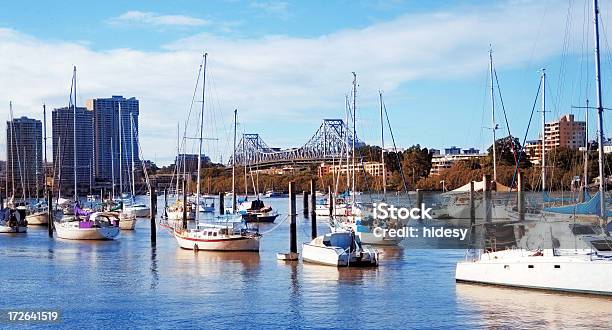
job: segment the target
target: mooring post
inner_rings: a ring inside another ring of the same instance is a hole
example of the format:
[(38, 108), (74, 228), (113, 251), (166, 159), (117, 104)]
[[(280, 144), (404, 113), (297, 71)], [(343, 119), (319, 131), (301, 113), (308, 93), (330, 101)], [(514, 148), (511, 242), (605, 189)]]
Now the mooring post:
[(225, 193), (223, 192), (219, 192), (219, 213), (220, 215), (224, 215), (225, 214), (224, 201)]
[(47, 193), (48, 217), (47, 222), (48, 220), (48, 233), (49, 237), (53, 237), (53, 230), (54, 222), (53, 211), (53, 207), (52, 203), (53, 201), (53, 197), (52, 190), (48, 189)]
[(156, 200), (157, 200), (156, 189), (153, 187), (151, 187), (150, 192), (150, 235), (151, 243), (155, 244), (156, 242), (156, 219), (155, 221), (157, 205)]
[(289, 184), (289, 190), (290, 224), (290, 253), (297, 254), (297, 237), (296, 214), (296, 201), (295, 186), (295, 182), (291, 181)]
[(416, 208), (419, 208), (419, 216), (420, 214), (421, 206), (423, 202), (423, 191), (420, 189), (416, 189)]
[(183, 196), (183, 210), (182, 219), (183, 229), (187, 229), (187, 201), (186, 184), (186, 180), (183, 180), (182, 184)]
[(519, 215), (519, 221), (524, 221), (525, 211), (525, 202), (523, 182), (523, 177), (521, 172), (518, 172), (517, 179), (517, 207)]
[(311, 236), (313, 239), (317, 237), (317, 231), (316, 210), (316, 191), (315, 180), (311, 178), (310, 185), (310, 204), (311, 210), (310, 208), (311, 216)]
[(309, 216), (309, 211), (308, 209), (309, 201), (308, 197), (309, 193), (307, 190), (304, 190), (303, 193), (303, 212), (304, 218), (308, 218)]
[(491, 222), (492, 214), (492, 200), (491, 191), (492, 185), (490, 181), (490, 176), (488, 175), (484, 175), (483, 178), (484, 184), (483, 188), (484, 194), (484, 202), (485, 208), (484, 209), (485, 215), (484, 213), (485, 222)]
[(168, 189), (166, 188), (164, 188), (164, 211), (163, 215), (166, 219), (167, 217), (168, 199)]
[(470, 191), (469, 195), (470, 201), (470, 232), (471, 234), (470, 241), (472, 245), (472, 248), (474, 248), (476, 232), (475, 221), (476, 214), (475, 213), (475, 204), (474, 185), (474, 180), (470, 181)]
[(0, 209), (3, 209), (4, 207), (4, 196), (1, 192), (0, 194)]
[(332, 218), (334, 214), (334, 199), (333, 199), (331, 186), (328, 186), (328, 198), (329, 214), (330, 218)]

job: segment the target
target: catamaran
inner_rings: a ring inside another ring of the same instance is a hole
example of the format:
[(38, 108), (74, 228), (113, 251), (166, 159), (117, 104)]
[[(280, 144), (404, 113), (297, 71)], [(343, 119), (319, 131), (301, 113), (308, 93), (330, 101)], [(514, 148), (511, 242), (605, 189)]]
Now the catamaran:
[[(600, 216), (600, 226), (605, 234), (585, 235), (575, 235), (575, 240), (580, 240), (585, 246), (572, 249), (562, 248), (552, 234), (547, 238), (552, 244), (540, 248), (534, 251), (522, 248), (497, 251), (496, 249), (478, 250), (464, 261), (457, 263), (455, 277), (457, 281), (491, 284), (518, 287), (606, 295), (612, 295), (612, 282), (608, 279), (612, 278), (612, 240), (607, 231), (607, 215), (605, 207), (604, 188), (604, 180), (599, 180), (599, 190), (598, 197)], [(600, 67), (599, 26), (599, 15), (598, 0), (593, 0), (593, 14), (595, 45), (596, 108), (598, 115), (598, 133), (599, 177), (604, 179), (603, 124), (603, 112)], [(565, 225), (573, 225), (569, 221)]]

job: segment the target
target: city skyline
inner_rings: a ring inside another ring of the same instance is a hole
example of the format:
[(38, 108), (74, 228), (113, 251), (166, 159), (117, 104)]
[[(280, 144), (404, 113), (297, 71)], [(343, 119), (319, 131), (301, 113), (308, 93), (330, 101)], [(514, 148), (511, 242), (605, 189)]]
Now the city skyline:
[[(88, 17), (75, 17), (74, 22), (52, 25), (46, 18), (33, 13), (14, 10), (19, 4), (10, 4), (6, 14), (0, 14), (0, 47), (6, 49), (7, 59), (16, 65), (2, 68), (2, 75), (10, 78), (0, 87), (0, 100), (14, 101), (16, 114), (39, 118), (42, 101), (53, 107), (65, 103), (71, 65), (78, 65), (80, 78), (77, 105), (98, 95), (132, 95), (140, 99), (142, 150), (144, 157), (162, 165), (171, 164), (176, 154), (176, 126), (180, 121), (182, 131), (188, 114), (202, 51), (209, 51), (211, 92), (206, 103), (208, 113), (206, 135), (220, 139), (205, 146), (204, 151), (215, 162), (229, 159), (232, 111), (239, 108), (239, 131), (247, 133), (259, 133), (269, 145), (282, 148), (295, 147), (305, 143), (323, 118), (344, 118), (344, 97), (350, 88), (352, 70), (358, 74), (358, 135), (371, 144), (378, 144), (378, 89), (383, 91), (398, 146), (408, 147), (414, 144), (440, 149), (453, 145), (486, 149), (491, 143), (490, 102), (488, 98), (488, 52), (491, 44), (507, 117), (498, 103), (497, 120), (501, 128), (498, 137), (507, 135), (506, 116), (513, 136), (524, 136), (537, 88), (540, 67), (548, 68), (547, 95), (551, 119), (573, 111), (577, 120), (584, 120), (584, 110), (570, 108), (594, 99), (589, 87), (594, 79), (590, 64), (592, 38), (584, 18), (590, 15), (589, 2), (539, 1), (459, 1), (450, 6), (441, 2), (422, 3), (394, 1), (376, 3), (360, 2), (347, 6), (337, 3), (316, 5), (292, 2), (212, 2), (204, 4), (186, 2), (179, 6), (155, 2), (135, 2), (129, 9), (116, 2), (92, 12), (87, 4), (43, 6), (49, 13), (87, 11)], [(607, 33), (603, 33), (602, 65), (609, 68), (611, 60)], [(604, 107), (610, 91), (610, 70), (604, 70)], [(537, 139), (539, 126), (532, 123), (527, 139)], [(232, 21), (232, 12), (239, 12), (243, 18), (241, 22)], [(315, 8), (319, 17), (331, 18), (326, 20), (308, 18)], [(196, 133), (191, 119), (188, 135)], [(607, 13), (610, 5), (602, 3), (601, 11)], [(607, 21), (602, 21), (602, 32), (607, 30)], [(88, 29), (71, 29), (74, 24)], [(430, 117), (419, 116), (424, 112), (431, 113)], [(194, 153), (192, 146), (183, 152)], [(605, 132), (611, 126), (605, 121)]]

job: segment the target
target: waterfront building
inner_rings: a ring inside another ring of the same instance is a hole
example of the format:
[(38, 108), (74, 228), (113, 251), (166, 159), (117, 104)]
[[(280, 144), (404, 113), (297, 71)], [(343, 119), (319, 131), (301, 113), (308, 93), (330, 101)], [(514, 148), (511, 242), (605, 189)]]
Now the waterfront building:
[[(72, 107), (55, 108), (52, 113), (52, 135), (53, 157), (54, 170), (56, 174), (56, 188), (60, 185), (62, 190), (67, 191), (72, 191), (74, 184), (74, 158), (75, 154), (73, 137), (74, 133), (73, 127), (74, 111)], [(92, 174), (93, 152), (93, 123), (92, 112), (84, 107), (76, 107), (76, 180), (79, 187), (89, 187)], [(59, 180), (61, 175), (61, 183)]]
[[(133, 97), (129, 98), (114, 95), (109, 98), (102, 98), (90, 99), (86, 101), (86, 107), (91, 112), (93, 120), (93, 172), (97, 181), (111, 182), (114, 170), (115, 185), (119, 183), (120, 145), (121, 144), (122, 175), (125, 181), (131, 175), (132, 153), (132, 141), (136, 174), (141, 172), (139, 153), (139, 100)], [(131, 129), (131, 116), (133, 120), (134, 134)], [(121, 119), (119, 115), (119, 106), (121, 106)]]
[[(571, 149), (577, 149), (584, 146), (587, 138), (586, 131), (586, 122), (582, 121), (575, 121), (573, 113), (564, 115), (558, 120), (545, 123), (544, 139), (546, 152), (553, 150), (559, 147), (563, 147)], [(541, 161), (542, 138), (540, 135), (539, 139), (526, 142), (524, 148), (531, 162), (538, 165)]]
[(44, 188), (43, 146), (42, 145), (42, 124), (40, 120), (32, 119), (25, 117), (20, 117), (7, 122), (6, 137), (7, 145), (6, 152), (7, 166), (5, 175), (8, 179), (9, 187), (9, 191), (12, 191), (14, 181), (15, 195), (21, 197), (23, 193), (27, 196), (36, 196), (37, 192)]
[(432, 166), (430, 171), (430, 175), (439, 175), (443, 171), (452, 167), (454, 163), (458, 161), (471, 160), (477, 160), (479, 161), (486, 157), (486, 154), (472, 153), (466, 153), (462, 154), (458, 153), (452, 153), (454, 154), (437, 155), (433, 155), (432, 160)]
[(461, 148), (459, 148), (455, 146), (451, 146), (450, 148), (445, 148), (445, 154), (448, 155), (457, 155), (461, 154)]
[[(333, 165), (329, 164), (322, 163), (319, 167), (318, 171), (318, 175), (321, 176), (328, 174), (339, 174), (344, 175), (348, 172), (350, 176), (354, 170), (357, 174), (364, 171), (368, 174), (372, 176), (382, 176), (384, 167), (382, 162), (366, 162), (364, 163), (356, 163), (354, 167), (350, 164)], [(387, 176), (392, 175), (387, 169)]]

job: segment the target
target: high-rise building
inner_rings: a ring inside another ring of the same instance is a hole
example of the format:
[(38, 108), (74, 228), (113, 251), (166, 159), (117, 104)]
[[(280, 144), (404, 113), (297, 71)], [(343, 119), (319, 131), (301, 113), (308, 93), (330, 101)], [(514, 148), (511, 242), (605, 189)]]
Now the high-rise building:
[[(547, 152), (557, 148), (558, 147), (563, 147), (571, 149), (576, 149), (585, 145), (587, 136), (586, 133), (586, 122), (582, 121), (574, 121), (574, 114), (566, 114), (558, 120), (545, 123), (545, 130), (544, 134), (545, 140), (545, 151)], [(541, 161), (542, 142), (541, 137), (537, 140), (527, 141), (525, 145), (526, 152), (531, 162), (539, 164)]]
[(136, 172), (140, 172), (139, 145), (138, 135), (139, 129), (138, 121), (139, 115), (139, 101), (133, 97), (127, 99), (122, 96), (113, 96), (109, 98), (101, 98), (86, 100), (87, 109), (91, 111), (93, 118), (94, 169), (95, 179), (110, 182), (114, 174), (115, 184), (119, 184), (120, 154), (121, 150), (121, 165), (124, 182), (126, 182), (131, 174), (132, 156), (133, 153)]
[(42, 136), (42, 124), (40, 120), (31, 119), (26, 117), (20, 117), (7, 122), (6, 138), (7, 144), (7, 151), (6, 155), (7, 159), (6, 174), (9, 191), (9, 194), (13, 194), (17, 197), (21, 197), (36, 196), (38, 192), (44, 188), (44, 178)]
[(92, 112), (83, 107), (76, 107), (76, 123), (73, 123), (74, 118), (74, 111), (73, 107), (55, 108), (52, 113), (52, 131), (53, 161), (56, 181), (61, 177), (61, 182), (55, 182), (57, 188), (60, 184), (63, 191), (72, 191), (74, 186), (74, 159), (75, 154), (74, 143), (74, 126), (76, 126), (76, 182), (79, 187), (89, 187), (92, 178), (93, 150), (93, 125)]

